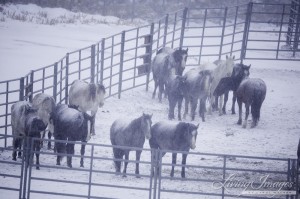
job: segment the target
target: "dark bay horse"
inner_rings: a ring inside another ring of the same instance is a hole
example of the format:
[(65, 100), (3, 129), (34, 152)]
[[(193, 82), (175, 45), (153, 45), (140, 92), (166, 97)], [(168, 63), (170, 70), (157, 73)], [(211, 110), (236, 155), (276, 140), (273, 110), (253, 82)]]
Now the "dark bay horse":
[(174, 112), (174, 110), (177, 103), (178, 105), (178, 120), (181, 120), (181, 110), (184, 93), (186, 89), (186, 77), (181, 77), (183, 76), (176, 75), (175, 77), (174, 75), (168, 83), (168, 90), (169, 88), (168, 94), (169, 108), (169, 112), (168, 117), (170, 120), (175, 119)]
[[(196, 149), (196, 141), (198, 132), (197, 131), (199, 124), (197, 126), (191, 123), (179, 122), (169, 122), (171, 121), (166, 122), (162, 121), (163, 122), (159, 122), (152, 126), (151, 131), (151, 139), (149, 140), (149, 144), (152, 150), (153, 149), (169, 150), (178, 151), (189, 152), (190, 149)], [(187, 153), (182, 153), (182, 165), (181, 177), (185, 179), (185, 167), (186, 163)], [(177, 153), (172, 153), (172, 168), (170, 176), (173, 177), (174, 175), (174, 166), (176, 163)], [(153, 153), (151, 157), (155, 158)], [(166, 153), (161, 154), (164, 156)]]
[[(145, 139), (151, 139), (151, 131), (150, 133), (152, 123), (151, 119), (152, 115), (142, 113), (143, 115), (131, 121), (121, 120), (115, 120), (110, 129), (110, 135), (111, 145), (117, 146), (143, 148), (144, 143)], [(129, 152), (133, 149), (118, 147), (113, 147), (113, 154), (115, 159), (114, 161), (117, 174), (120, 173), (121, 165), (121, 160), (119, 159), (123, 159), (124, 154), (125, 156), (125, 161), (123, 173), (123, 176), (126, 177), (126, 173), (128, 162), (129, 156)], [(139, 162), (142, 150), (136, 150), (136, 162), (137, 160), (135, 174), (139, 176)]]
[(170, 48), (166, 47), (159, 50), (157, 54), (154, 58), (152, 62), (152, 69), (155, 86), (152, 98), (155, 98), (156, 92), (157, 87), (159, 87), (159, 92), (158, 96), (160, 103), (162, 99), (162, 94), (163, 92), (167, 93), (167, 84), (172, 74), (173, 75), (182, 75), (185, 68), (185, 66), (188, 54), (188, 49), (186, 50), (181, 49), (181, 48), (174, 50)]
[(245, 115), (245, 120), (243, 124), (243, 128), (246, 128), (247, 124), (247, 121), (249, 113), (249, 107), (251, 106), (252, 121), (251, 128), (256, 127), (260, 118), (260, 110), (263, 102), (265, 98), (267, 89), (266, 85), (264, 81), (258, 78), (245, 78), (241, 83), (236, 92), (237, 100), (239, 108), (239, 117), (238, 124), (242, 124), (242, 103), (245, 103), (246, 112)]

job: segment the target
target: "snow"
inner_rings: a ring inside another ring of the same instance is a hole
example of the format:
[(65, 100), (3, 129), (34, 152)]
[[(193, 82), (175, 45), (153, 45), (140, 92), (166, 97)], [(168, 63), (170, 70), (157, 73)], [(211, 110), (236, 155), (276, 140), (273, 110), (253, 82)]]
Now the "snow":
[[(267, 94), (261, 110), (261, 118), (256, 129), (244, 129), (236, 123), (239, 116), (230, 114), (231, 100), (231, 95), (227, 105), (227, 115), (220, 116), (215, 112), (211, 115), (207, 115), (206, 122), (202, 122), (198, 116), (193, 124), (199, 124), (197, 139), (197, 147), (190, 152), (237, 155), (245, 155), (276, 158), (296, 158), (297, 145), (299, 140), (300, 124), (299, 125), (300, 105), (299, 101), (300, 75), (299, 61), (267, 61), (245, 60), (244, 64), (251, 64), (250, 77), (263, 79), (267, 86)], [(103, 38), (131, 27), (122, 25), (110, 24), (68, 24), (46, 25), (28, 22), (21, 22), (7, 18), (4, 22), (0, 22), (0, 57), (1, 61), (0, 66), (1, 80), (6, 80), (23, 76), (31, 70), (55, 62), (68, 52), (90, 45)], [(107, 99), (103, 107), (99, 109), (96, 118), (96, 135), (88, 142), (97, 144), (94, 148), (94, 156), (92, 168), (98, 172), (93, 173), (92, 182), (116, 185), (136, 186), (148, 188), (150, 179), (146, 177), (139, 178), (129, 175), (125, 178), (113, 174), (114, 170), (113, 162), (107, 158), (112, 158), (112, 149), (110, 145), (109, 130), (112, 123), (118, 118), (129, 120), (139, 117), (142, 113), (153, 114), (152, 120), (154, 124), (160, 121), (167, 121), (168, 103), (165, 98), (161, 104), (157, 98), (152, 100), (153, 83), (152, 81), (148, 92), (143, 86), (122, 93), (121, 98), (113, 97)], [(88, 182), (89, 178), (88, 170), (91, 164), (89, 158), (85, 158), (85, 172), (65, 170), (66, 166), (66, 158), (63, 158), (62, 165), (55, 168), (41, 167), (41, 170), (32, 169), (32, 176), (56, 179)], [(87, 186), (58, 183), (44, 182), (33, 180), (31, 186), (32, 190), (53, 191), (85, 195), (88, 190)], [(147, 198), (148, 192), (93, 186), (91, 192), (93, 196), (133, 198)], [(228, 166), (236, 168), (240, 166), (247, 168), (281, 170), (287, 166), (281, 162), (270, 162), (263, 160), (252, 161), (242, 158), (228, 159)], [(161, 182), (163, 187), (189, 191), (206, 191), (211, 189), (211, 183), (189, 182), (165, 179)], [(189, 165), (204, 166), (222, 166), (223, 158), (217, 155), (199, 155), (191, 153), (186, 160)], [(189, 167), (186, 172), (186, 177), (194, 179), (219, 179), (223, 172)], [(43, 147), (42, 151), (50, 154), (41, 155), (40, 161), (43, 166), (54, 166), (57, 157)], [(0, 171), (3, 174), (18, 175), (20, 166), (2, 164)], [(39, 12), (42, 8), (32, 5), (19, 5), (15, 6), (11, 5), (6, 9), (23, 9), (29, 12)], [(144, 150), (141, 156), (142, 161), (150, 161), (149, 141), (145, 141)], [(43, 9), (50, 16), (56, 17), (66, 12), (62, 9)], [(6, 177), (5, 182), (8, 187), (18, 187), (18, 179)], [(0, 189), (0, 196), (7, 198), (16, 198), (16, 193)], [(11, 151), (0, 151), (0, 160), (11, 161)], [(177, 195), (162, 193), (165, 198), (191, 198), (196, 197), (191, 195)], [(142, 175), (149, 175), (150, 165), (145, 163), (140, 165), (140, 171)], [(252, 173), (239, 173), (240, 178), (253, 179)], [(170, 167), (164, 166), (161, 173), (165, 177), (169, 176)], [(129, 163), (127, 172), (133, 174), (135, 170), (135, 163)], [(73, 168), (79, 168), (79, 158), (73, 158)], [(163, 159), (164, 163), (171, 163), (171, 155), (167, 154)], [(88, 145), (86, 149), (86, 157), (91, 155), (92, 147)], [(180, 168), (175, 166), (175, 177), (180, 178)], [(42, 198), (62, 198), (57, 196), (46, 195)], [(41, 198), (37, 193), (31, 193), (32, 198)], [(75, 154), (80, 154), (80, 146), (76, 146)], [(135, 161), (135, 153), (131, 152), (130, 159)], [(191, 122), (188, 116), (185, 122)], [(184, 70), (188, 71), (192, 67), (188, 67)], [(5, 177), (0, 177), (2, 183)], [(177, 162), (182, 161), (179, 156)]]

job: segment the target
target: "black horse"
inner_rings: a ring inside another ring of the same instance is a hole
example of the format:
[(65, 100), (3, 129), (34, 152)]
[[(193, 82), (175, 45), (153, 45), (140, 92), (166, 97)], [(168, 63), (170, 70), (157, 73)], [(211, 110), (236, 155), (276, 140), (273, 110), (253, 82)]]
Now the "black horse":
[(239, 117), (238, 124), (242, 124), (242, 103), (245, 103), (246, 111), (245, 116), (245, 120), (242, 128), (246, 128), (247, 124), (247, 121), (249, 113), (249, 107), (251, 106), (252, 121), (251, 128), (252, 128), (258, 125), (257, 124), (260, 118), (260, 111), (261, 107), (266, 95), (266, 92), (267, 88), (265, 83), (263, 80), (256, 78), (246, 78), (246, 79), (242, 81), (236, 92), (237, 100), (239, 108)]
[(168, 117), (170, 120), (175, 119), (174, 112), (174, 110), (177, 103), (178, 105), (178, 120), (181, 120), (181, 110), (183, 98), (186, 87), (186, 77), (179, 76), (175, 76), (169, 81), (168, 86), (168, 90), (169, 88), (168, 94), (169, 108), (169, 112)]
[[(151, 131), (151, 139), (149, 140), (149, 144), (152, 150), (153, 149), (169, 150), (178, 151), (189, 152), (190, 148), (195, 150), (196, 146), (196, 141), (198, 132), (197, 131), (199, 124), (197, 126), (193, 124), (189, 123), (181, 122), (159, 122), (152, 126)], [(182, 153), (182, 165), (181, 177), (185, 179), (185, 168), (187, 153)], [(174, 166), (176, 163), (177, 153), (172, 153), (172, 164), (171, 177), (175, 176), (174, 175)], [(155, 156), (153, 153), (152, 156), (155, 160)], [(165, 156), (165, 153), (161, 154)]]
[(152, 69), (155, 86), (152, 98), (155, 98), (156, 92), (157, 87), (159, 87), (159, 92), (158, 96), (160, 103), (162, 99), (162, 94), (164, 91), (166, 95), (167, 93), (167, 85), (169, 80), (172, 75), (182, 75), (185, 68), (185, 66), (188, 54), (188, 49), (184, 50), (180, 48), (176, 50), (167, 47), (159, 50), (157, 54), (154, 58), (152, 62)]
[[(150, 131), (152, 123), (151, 119), (152, 115), (142, 113), (144, 114), (140, 117), (133, 120), (134, 121), (117, 120), (113, 123), (110, 129), (110, 136), (111, 144), (117, 146), (121, 147), (113, 147), (113, 154), (115, 159), (114, 161), (117, 173), (120, 173), (121, 165), (121, 160), (119, 159), (123, 159), (124, 154), (126, 160), (124, 165), (123, 176), (126, 177), (126, 172), (128, 163), (130, 148), (126, 147), (132, 147), (143, 148), (144, 142), (145, 142), (145, 138), (150, 139), (151, 135)], [(137, 160), (135, 174), (139, 175), (139, 163), (140, 157), (142, 150), (136, 150), (136, 162)], [(127, 148), (122, 148), (122, 146), (125, 147)]]
[(232, 75), (229, 77), (225, 77), (220, 80), (218, 84), (213, 93), (213, 97), (214, 95), (216, 100), (215, 104), (218, 104), (218, 97), (224, 94), (224, 103), (222, 109), (223, 114), (226, 114), (226, 104), (228, 100), (228, 97), (229, 91), (233, 91), (232, 106), (232, 114), (236, 114), (235, 113), (236, 91), (244, 78), (249, 77), (250, 73), (250, 69), (251, 65), (248, 66), (243, 64), (235, 64), (233, 68)]
[[(55, 142), (55, 149), (58, 153), (57, 158), (57, 165), (61, 165), (60, 164), (62, 157), (61, 153), (67, 152), (68, 155), (74, 154), (74, 143), (68, 143), (62, 142), (67, 140), (70, 141), (82, 141), (81, 150), (81, 155), (83, 156), (85, 152), (85, 144), (90, 138), (88, 131), (88, 124), (92, 119), (92, 117), (85, 113), (77, 110), (79, 106), (70, 106), (62, 104), (58, 104), (55, 109), (55, 111), (51, 113), (50, 119), (50, 123), (54, 124), (54, 137), (57, 142)], [(67, 166), (72, 168), (72, 156), (68, 156), (67, 159)], [(83, 158), (81, 158), (80, 163), (80, 167), (84, 166)]]

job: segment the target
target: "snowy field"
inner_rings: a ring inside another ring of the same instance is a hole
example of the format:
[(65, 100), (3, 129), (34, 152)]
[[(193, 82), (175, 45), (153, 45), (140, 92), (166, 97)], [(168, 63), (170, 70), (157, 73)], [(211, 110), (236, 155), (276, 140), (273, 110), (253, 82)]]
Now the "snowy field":
[[(258, 61), (246, 60), (245, 64), (251, 64), (250, 77), (263, 79), (267, 85), (267, 95), (261, 110), (261, 119), (257, 127), (253, 129), (244, 129), (236, 124), (239, 116), (230, 114), (231, 102), (231, 95), (227, 105), (227, 115), (220, 116), (216, 113), (207, 116), (206, 122), (202, 122), (198, 116), (193, 123), (200, 124), (197, 140), (197, 147), (193, 152), (256, 156), (278, 158), (296, 158), (297, 145), (299, 140), (300, 130), (299, 118), (300, 114), (299, 92), (300, 84), (300, 73), (299, 62), (279, 61)], [(25, 75), (29, 70), (50, 64), (60, 58), (68, 52), (90, 45), (104, 37), (120, 32), (133, 26), (117, 24), (118, 19), (108, 18), (115, 21), (108, 24), (83, 24), (79, 23), (71, 24), (46, 25), (29, 22), (21, 22), (10, 19), (0, 22), (0, 55), (1, 61), (0, 66), (1, 80), (7, 80)], [(162, 103), (158, 103), (158, 99), (152, 100), (153, 83), (151, 82), (148, 93), (143, 86), (123, 93), (121, 99), (114, 97), (107, 99), (103, 108), (98, 111), (96, 118), (96, 135), (91, 138), (90, 143), (110, 145), (109, 132), (110, 126), (115, 119), (122, 118), (133, 119), (140, 116), (143, 112), (153, 114), (153, 123), (167, 119), (168, 103), (165, 98)], [(72, 171), (42, 167), (39, 171), (32, 169), (32, 176), (75, 181), (77, 180), (88, 181), (88, 173)], [(125, 178), (111, 174), (96, 173), (92, 179), (97, 183), (108, 183), (116, 185), (136, 186), (145, 187), (149, 186), (149, 180), (146, 176), (139, 179), (132, 176)], [(86, 194), (88, 186), (48, 183), (41, 183), (34, 181), (31, 186), (35, 190), (54, 191), (66, 193)], [(120, 198), (147, 198), (147, 192), (142, 192), (119, 189), (119, 190), (100, 187), (93, 187), (91, 191), (92, 195), (97, 196)], [(211, 186), (207, 184), (200, 188), (192, 182), (186, 182), (178, 180), (165, 180), (165, 187), (170, 186), (174, 189), (181, 190), (200, 191)], [(187, 161), (189, 165), (222, 165), (222, 159), (218, 158), (189, 155)], [(193, 168), (187, 168), (186, 178), (214, 178), (222, 174)], [(262, 165), (263, 161), (248, 164), (244, 161), (232, 159), (229, 163), (240, 164), (249, 168), (260, 168), (278, 170), (283, 169), (281, 164), (267, 164)], [(111, 160), (95, 160), (92, 168), (104, 171), (114, 172), (114, 167)], [(112, 158), (112, 148), (99, 146), (94, 148), (96, 156), (100, 157)], [(10, 174), (17, 173), (17, 165), (5, 165), (0, 167), (0, 173)], [(55, 165), (55, 156), (50, 155), (42, 155), (40, 161), (42, 165)], [(0, 198), (16, 198), (15, 193), (0, 189)], [(141, 165), (141, 175), (148, 175), (150, 171), (150, 165)], [(0, 159), (5, 160), (11, 160), (11, 152), (0, 152)], [(141, 161), (149, 161), (150, 157), (149, 151), (143, 151)], [(12, 179), (6, 179), (6, 186), (15, 186), (16, 180)], [(163, 194), (164, 198), (183, 198), (182, 195), (171, 195)], [(170, 172), (170, 166), (162, 170), (162, 176), (168, 176)], [(134, 173), (135, 164), (131, 163), (128, 166), (128, 173)], [(73, 158), (73, 168), (79, 168), (79, 159)], [(48, 13), (61, 13), (66, 11), (59, 9), (54, 9)], [(22, 9), (41, 9), (34, 6), (22, 6)], [(180, 168), (175, 168), (175, 176), (180, 178)], [(171, 163), (171, 158), (168, 154), (164, 159), (166, 163)], [(252, 174), (240, 174), (250, 180)], [(62, 167), (66, 167), (66, 158), (63, 158)], [(90, 155), (91, 147), (87, 147), (86, 154)], [(90, 165), (90, 161), (86, 160), (85, 165), (87, 169)], [(135, 156), (132, 151), (129, 158), (134, 160)], [(79, 145), (75, 150), (76, 155), (80, 152)], [(149, 149), (149, 145), (146, 140), (144, 148)], [(184, 197), (196, 198), (192, 194)], [(56, 198), (49, 195), (42, 198)], [(41, 198), (33, 194), (31, 198)], [(0, 182), (5, 182), (3, 177)], [(180, 155), (177, 161), (181, 160)], [(13, 5), (11, 9), (16, 9)]]

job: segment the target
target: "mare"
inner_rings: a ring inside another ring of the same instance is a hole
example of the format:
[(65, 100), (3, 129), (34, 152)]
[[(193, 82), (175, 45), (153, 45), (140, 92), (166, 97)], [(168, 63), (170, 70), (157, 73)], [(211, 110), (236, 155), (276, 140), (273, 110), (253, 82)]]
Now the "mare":
[[(182, 151), (182, 166), (181, 177), (185, 179), (185, 170), (186, 160), (188, 153), (190, 149), (196, 149), (196, 141), (198, 132), (197, 131), (199, 124), (197, 126), (191, 123), (179, 122), (169, 122), (162, 121), (153, 125), (151, 129), (151, 138), (149, 141), (150, 149), (170, 150), (175, 151)], [(177, 152), (172, 152), (172, 169), (170, 175), (172, 177), (174, 177), (174, 166), (176, 163), (177, 156)], [(152, 161), (156, 158), (154, 153), (152, 153)], [(166, 152), (163, 152), (162, 156), (164, 156)]]
[(88, 83), (84, 81), (80, 80), (75, 80), (72, 84), (69, 91), (69, 104), (71, 105), (78, 106), (78, 109), (83, 112), (91, 111), (91, 118), (92, 116), (90, 132), (91, 135), (95, 135), (95, 120), (96, 114), (98, 110), (98, 107), (102, 107), (104, 104), (105, 88), (102, 84), (94, 83)]
[(245, 78), (241, 83), (238, 88), (236, 92), (237, 101), (239, 109), (239, 117), (238, 124), (242, 124), (242, 103), (245, 103), (246, 112), (245, 115), (245, 120), (243, 124), (243, 128), (246, 128), (247, 124), (247, 121), (249, 113), (249, 107), (251, 106), (252, 121), (251, 128), (256, 127), (260, 118), (260, 110), (263, 102), (266, 96), (266, 94), (267, 88), (265, 83), (262, 79), (256, 78)]
[[(136, 150), (136, 168), (135, 173), (138, 178), (139, 172), (139, 163), (142, 150), (145, 140), (151, 138), (151, 133), (150, 133), (152, 122), (152, 115), (142, 113), (143, 115), (131, 121), (122, 120), (120, 119), (113, 122), (110, 129), (110, 136), (111, 144), (114, 145), (113, 151), (115, 167), (117, 173), (120, 173), (121, 165), (121, 161), (125, 154), (125, 161), (123, 173), (123, 177), (126, 177), (126, 172), (128, 163), (129, 155), (130, 150)], [(130, 147), (140, 148), (142, 149), (131, 149)]]
[(184, 50), (180, 48), (175, 50), (167, 47), (160, 49), (157, 54), (154, 58), (151, 65), (152, 65), (152, 69), (153, 77), (155, 85), (154, 91), (152, 97), (154, 100), (156, 93), (157, 87), (159, 87), (159, 92), (158, 96), (160, 103), (162, 99), (162, 94), (164, 91), (166, 95), (167, 93), (167, 85), (169, 80), (172, 75), (182, 75), (185, 68), (187, 58), (188, 54), (188, 49)]

